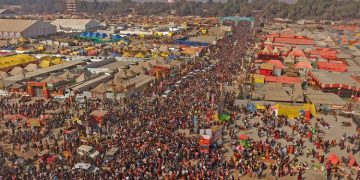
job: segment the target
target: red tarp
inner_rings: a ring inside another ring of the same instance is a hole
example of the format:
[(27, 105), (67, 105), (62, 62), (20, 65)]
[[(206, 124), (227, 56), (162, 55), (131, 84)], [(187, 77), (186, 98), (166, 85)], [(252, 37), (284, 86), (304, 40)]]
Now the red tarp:
[(318, 62), (317, 65), (318, 65), (318, 69), (326, 70), (330, 71), (341, 72), (347, 72), (348, 70), (347, 65), (340, 63), (324, 62)]
[(340, 160), (336, 154), (330, 154), (327, 159), (331, 162), (331, 164), (335, 165), (338, 164), (339, 164)]
[(267, 76), (265, 78), (266, 83), (267, 82), (275, 82), (289, 84), (300, 84), (301, 82), (300, 78), (295, 77), (279, 76), (281, 77)]
[(323, 49), (319, 49), (311, 51), (311, 53), (309, 54), (314, 55), (318, 55), (323, 58), (328, 59), (336, 59), (337, 57), (337, 52), (335, 50)]
[(275, 37), (274, 42), (275, 43), (289, 44), (294, 45), (314, 45), (314, 40), (302, 38), (295, 38), (279, 37)]
[(306, 57), (305, 53), (303, 51), (298, 49), (296, 49), (292, 50), (291, 52), (289, 52), (287, 56), (302, 57)]
[(302, 61), (297, 63), (293, 66), (295, 69), (312, 69), (312, 67), (311, 63), (310, 63), (306, 61)]

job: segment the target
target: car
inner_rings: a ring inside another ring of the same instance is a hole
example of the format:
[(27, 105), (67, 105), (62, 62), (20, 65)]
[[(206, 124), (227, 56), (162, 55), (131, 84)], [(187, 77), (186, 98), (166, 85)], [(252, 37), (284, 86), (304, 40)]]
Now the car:
[(113, 147), (108, 151), (106, 153), (104, 159), (104, 163), (105, 165), (112, 161), (119, 151), (119, 148), (115, 147)]
[(162, 97), (166, 97), (164, 98), (168, 97), (169, 94), (170, 96), (171, 90), (167, 90), (163, 93)]
[(188, 77), (189, 76), (186, 76), (182, 77), (182, 79), (187, 79)]
[(175, 83), (175, 87), (179, 87), (182, 83), (182, 81), (180, 80)]
[(94, 173), (100, 171), (99, 168), (96, 167), (90, 164), (84, 163), (77, 163), (77, 165), (76, 163), (72, 169), (77, 170), (84, 170), (89, 172), (93, 172)]
[(200, 70), (201, 69), (196, 69), (195, 72), (199, 72)]
[(90, 157), (93, 158), (97, 157), (99, 154), (99, 152), (92, 147), (90, 146), (85, 145), (81, 145), (77, 150), (78, 154), (82, 156), (84, 156), (85, 155)]

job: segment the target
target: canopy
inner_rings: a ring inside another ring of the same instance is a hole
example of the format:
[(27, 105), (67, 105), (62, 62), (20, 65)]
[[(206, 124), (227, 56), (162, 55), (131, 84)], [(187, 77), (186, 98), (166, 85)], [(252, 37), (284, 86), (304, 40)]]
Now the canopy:
[(292, 77), (282, 76), (278, 77), (272, 76), (265, 76), (265, 81), (268, 82), (274, 82), (286, 84), (299, 84), (301, 83), (301, 79), (297, 77)]
[(53, 84), (58, 83), (64, 80), (64, 79), (61, 78), (54, 75), (52, 75), (40, 81), (43, 82), (49, 83)]
[(347, 65), (343, 64), (344, 63), (340, 63), (324, 62), (318, 62), (318, 69), (321, 69), (329, 71), (343, 72), (347, 72), (348, 70), (348, 69)]
[(327, 159), (331, 162), (331, 164), (335, 165), (340, 163), (340, 161), (339, 157), (335, 154), (330, 154)]
[(278, 69), (282, 69), (285, 68), (285, 67), (280, 60), (270, 60), (266, 62), (275, 66), (274, 67)]
[(46, 60), (45, 60), (41, 61), (42, 62), (38, 65), (42, 68), (46, 68), (50, 66), (50, 61)]
[(9, 76), (8, 73), (1, 71), (0, 72), (0, 79), (3, 78), (7, 78)]
[(24, 68), (25, 70), (31, 72), (29, 71), (34, 71), (38, 69), (39, 68), (37, 64), (33, 64), (31, 63), (29, 64)]
[(303, 61), (296, 63), (294, 66), (295, 69), (312, 69), (312, 66), (310, 62), (306, 61)]

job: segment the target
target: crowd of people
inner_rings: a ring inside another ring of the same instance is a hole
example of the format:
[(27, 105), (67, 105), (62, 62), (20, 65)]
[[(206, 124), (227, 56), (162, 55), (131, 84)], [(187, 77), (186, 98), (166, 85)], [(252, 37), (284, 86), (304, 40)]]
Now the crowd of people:
[[(2, 99), (0, 103), (3, 114), (21, 114), (13, 120), (5, 121), (4, 126), (11, 131), (1, 132), (0, 140), (10, 139), (13, 151), (25, 152), (29, 148), (36, 149), (40, 152), (46, 149), (58, 156), (56, 163), (49, 163), (45, 161), (20, 163), (16, 164), (1, 163), (0, 170), (0, 179), (81, 179), (155, 179), (159, 178), (176, 179), (182, 178), (193, 179), (234, 179), (233, 169), (241, 175), (247, 174), (253, 177), (262, 177), (266, 169), (270, 170), (271, 175), (279, 177), (287, 175), (296, 176), (301, 179), (307, 165), (296, 158), (303, 155), (311, 155), (322, 163), (326, 160), (323, 155), (318, 154), (321, 148), (328, 150), (332, 144), (337, 144), (343, 147), (359, 145), (358, 136), (346, 136), (338, 143), (334, 140), (326, 140), (319, 136), (323, 124), (320, 119), (313, 129), (305, 119), (300, 119), (290, 122), (284, 117), (277, 118), (271, 113), (269, 108), (263, 113), (262, 123), (253, 123), (251, 117), (256, 115), (234, 104), (235, 95), (224, 91), (224, 86), (237, 80), (240, 74), (245, 74), (252, 68), (251, 63), (244, 57), (254, 41), (255, 34), (249, 23), (243, 22), (237, 26), (233, 26), (233, 34), (222, 39), (207, 49), (208, 54), (189, 65), (183, 73), (163, 80), (159, 83), (133, 96), (125, 102), (121, 108), (117, 108), (122, 104), (109, 99), (98, 100), (93, 102), (89, 99), (85, 100), (87, 110), (79, 112), (77, 101), (66, 101), (65, 105), (54, 101), (38, 101), (33, 104), (10, 104), (8, 99)], [(220, 122), (211, 121), (208, 116), (222, 106), (220, 102), (226, 98), (225, 107), (234, 112), (241, 112), (246, 128), (257, 128), (259, 138), (266, 136), (266, 141), (246, 139), (249, 147), (238, 149), (240, 142), (235, 132), (241, 128), (234, 123), (240, 116), (235, 113), (232, 120), (222, 123), (234, 141), (233, 148), (235, 155), (229, 162), (224, 155), (230, 151), (223, 147), (221, 143), (211, 147), (208, 153), (201, 152), (199, 144), (199, 138), (189, 134), (199, 134), (199, 129), (208, 129)], [(99, 126), (89, 122), (90, 129), (76, 123), (64, 121), (79, 116), (81, 120), (90, 121), (90, 112), (100, 107), (105, 108), (108, 112)], [(47, 131), (43, 132), (42, 128), (32, 129), (25, 125), (18, 126), (23, 117), (41, 118), (47, 115), (47, 111), (57, 111), (51, 116), (52, 122), (46, 125)], [(101, 154), (95, 157), (80, 156), (76, 149), (83, 143), (94, 148)], [(16, 162), (19, 158), (14, 154), (6, 153), (0, 148), (0, 162)], [(73, 169), (74, 165), (81, 162), (85, 162), (101, 169), (96, 171)], [(116, 146), (121, 150), (115, 155), (113, 160), (104, 164), (106, 151)], [(306, 138), (311, 142), (319, 145), (319, 149), (314, 150), (304, 153), (304, 142)], [(77, 136), (65, 137), (66, 127), (73, 126), (77, 134), (86, 134), (86, 138)], [(171, 93), (163, 98), (163, 93), (181, 80), (181, 85), (172, 89)], [(292, 146), (282, 146), (278, 139), (294, 142)], [(286, 126), (293, 129), (292, 134), (288, 134), (281, 129)], [(331, 164), (326, 167), (330, 174)], [(270, 166), (266, 161), (274, 161)]]

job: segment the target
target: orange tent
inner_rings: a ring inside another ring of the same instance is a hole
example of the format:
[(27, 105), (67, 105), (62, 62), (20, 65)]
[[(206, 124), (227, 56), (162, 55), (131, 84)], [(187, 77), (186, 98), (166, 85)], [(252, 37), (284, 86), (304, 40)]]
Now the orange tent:
[(335, 154), (330, 154), (327, 159), (331, 162), (331, 164), (335, 165), (338, 164), (339, 164), (340, 160), (338, 156)]

